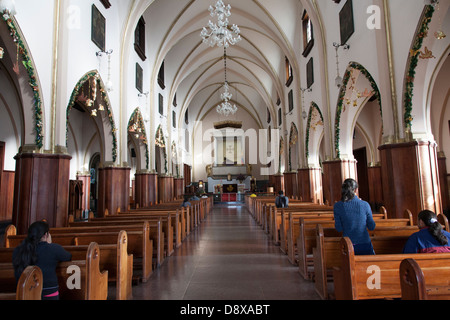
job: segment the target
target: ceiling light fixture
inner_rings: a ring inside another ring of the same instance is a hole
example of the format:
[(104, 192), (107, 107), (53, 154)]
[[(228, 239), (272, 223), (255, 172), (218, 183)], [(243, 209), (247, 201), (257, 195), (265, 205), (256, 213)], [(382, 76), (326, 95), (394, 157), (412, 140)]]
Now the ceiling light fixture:
[(227, 79), (227, 60), (226, 47), (224, 50), (224, 60), (225, 76), (224, 91), (221, 95), (222, 103), (218, 105), (216, 109), (218, 113), (226, 117), (236, 114), (237, 110), (238, 110), (236, 106), (236, 105), (230, 103), (231, 99), (232, 99), (232, 95), (229, 91), (229, 85)]
[(207, 27), (202, 28), (201, 37), (203, 38), (203, 42), (207, 44), (211, 47), (217, 46), (226, 48), (230, 46), (230, 45), (234, 45), (241, 40), (240, 34), (240, 30), (238, 26), (234, 24), (231, 27), (231, 31), (229, 28), (229, 21), (228, 19), (231, 15), (231, 7), (229, 4), (225, 6), (222, 0), (218, 0), (215, 5), (215, 7), (211, 6), (209, 8), (210, 13), (211, 17), (217, 16), (217, 23), (214, 23), (210, 20)]

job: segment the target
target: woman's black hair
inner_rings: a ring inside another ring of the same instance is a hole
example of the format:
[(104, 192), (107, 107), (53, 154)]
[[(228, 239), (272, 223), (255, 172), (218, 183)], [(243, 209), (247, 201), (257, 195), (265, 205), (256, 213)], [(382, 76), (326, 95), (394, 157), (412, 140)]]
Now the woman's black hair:
[(447, 245), (448, 241), (447, 237), (443, 234), (441, 225), (438, 221), (437, 219), (437, 215), (433, 212), (429, 210), (424, 210), (419, 213), (418, 218), (418, 219), (422, 220), (432, 236), (442, 245)]
[(355, 196), (356, 189), (358, 188), (358, 183), (353, 179), (346, 179), (342, 185), (341, 194), (341, 201), (346, 202), (352, 200)]
[(20, 274), (22, 273), (25, 268), (31, 265), (36, 265), (37, 261), (36, 249), (42, 238), (45, 234), (49, 232), (49, 225), (43, 221), (39, 221), (32, 224), (29, 228), (27, 237), (23, 241), (17, 248), (18, 251), (13, 260), (13, 265), (15, 270)]

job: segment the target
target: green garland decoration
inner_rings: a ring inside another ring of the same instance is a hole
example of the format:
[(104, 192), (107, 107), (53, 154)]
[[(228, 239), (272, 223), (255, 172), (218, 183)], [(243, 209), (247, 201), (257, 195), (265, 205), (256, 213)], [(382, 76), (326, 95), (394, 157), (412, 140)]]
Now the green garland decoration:
[(348, 82), (351, 77), (351, 70), (355, 69), (361, 72), (368, 80), (372, 88), (375, 97), (379, 102), (381, 117), (382, 115), (382, 108), (381, 95), (378, 87), (375, 81), (369, 72), (360, 64), (355, 62), (351, 62), (344, 76), (343, 83), (340, 90), (336, 112), (335, 127), (335, 150), (338, 158), (340, 158), (340, 121), (343, 108), (344, 100), (345, 95)]
[(81, 88), (87, 80), (88, 81), (91, 77), (96, 77), (97, 84), (101, 89), (102, 98), (106, 105), (105, 107), (111, 127), (111, 132), (113, 140), (113, 147), (112, 152), (113, 162), (117, 162), (117, 141), (116, 134), (117, 130), (112, 113), (110, 106), (110, 101), (107, 94), (106, 90), (104, 90), (103, 85), (97, 71), (91, 71), (81, 78), (76, 85), (74, 89), (70, 98), (68, 107), (66, 111), (66, 120), (67, 124), (66, 129), (66, 147), (68, 147), (68, 141), (69, 119), (70, 113), (80, 92)]
[[(165, 162), (165, 167), (164, 167), (166, 175), (168, 171), (168, 164), (166, 150), (166, 144), (162, 129), (161, 125), (159, 125), (159, 126), (156, 133), (155, 141), (158, 143), (158, 142), (162, 143), (163, 146), (164, 144), (163, 153), (164, 158)], [(161, 139), (160, 141), (157, 139)]]
[(34, 99), (33, 104), (34, 108), (35, 128), (36, 136), (35, 141), (36, 145), (40, 150), (43, 146), (43, 142), (44, 138), (43, 131), (43, 123), (42, 104), (39, 87), (37, 79), (35, 70), (32, 61), (25, 44), (20, 35), (13, 19), (7, 14), (6, 15), (6, 10), (1, 14), (3, 21), (5, 21), (12, 37), (16, 43), (18, 47), (19, 52), (22, 59), (22, 63), (26, 70), (29, 78), (29, 84), (33, 92), (33, 97)]
[(433, 5), (426, 5), (425, 10), (420, 27), (416, 35), (415, 40), (412, 46), (409, 57), (409, 65), (406, 78), (404, 103), (405, 109), (404, 118), (405, 124), (405, 128), (411, 128), (413, 119), (412, 115), (412, 111), (413, 107), (412, 105), (414, 86), (414, 82), (416, 74), (416, 70), (419, 60), (419, 55), (422, 48), (423, 42), (428, 35), (429, 25), (433, 16), (435, 9)]
[(309, 149), (310, 131), (311, 123), (313, 110), (316, 109), (318, 111), (322, 121), (323, 123), (324, 119), (321, 110), (315, 102), (311, 102), (311, 106), (309, 112), (307, 123), (306, 132), (306, 143), (305, 147), (306, 151), (306, 159), (310, 158), (309, 157)]
[(292, 162), (291, 158), (292, 152), (292, 144), (293, 146), (292, 140), (295, 134), (296, 136), (297, 134), (297, 141), (298, 139), (298, 130), (296, 125), (294, 124), (296, 123), (292, 123), (291, 126), (290, 134), (289, 151), (289, 171), (292, 171)]
[(138, 107), (137, 109), (135, 109), (130, 118), (128, 125), (128, 130), (134, 123), (133, 119), (137, 119), (138, 126), (141, 130), (142, 133), (144, 137), (143, 143), (145, 147), (146, 164), (146, 168), (148, 171), (149, 167), (149, 152), (148, 141), (146, 132), (143, 117)]

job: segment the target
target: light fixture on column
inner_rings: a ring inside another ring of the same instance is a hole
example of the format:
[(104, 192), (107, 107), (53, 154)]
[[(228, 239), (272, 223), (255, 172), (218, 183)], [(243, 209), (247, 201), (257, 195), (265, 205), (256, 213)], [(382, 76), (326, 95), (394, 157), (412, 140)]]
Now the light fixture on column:
[(229, 21), (228, 19), (231, 15), (231, 7), (229, 4), (225, 6), (222, 0), (218, 0), (215, 5), (215, 7), (211, 6), (209, 8), (212, 17), (217, 16), (217, 23), (214, 23), (210, 20), (207, 27), (203, 27), (201, 34), (204, 43), (208, 44), (210, 47), (219, 46), (219, 47), (223, 46), (226, 48), (230, 46), (230, 45), (234, 45), (241, 40), (240, 34), (240, 30), (238, 26), (233, 24), (230, 31), (228, 27), (229, 25)]
[(335, 47), (336, 53), (336, 62), (337, 72), (337, 76), (335, 80), (335, 84), (339, 89), (342, 85), (343, 80), (342, 77), (340, 76), (339, 63), (339, 57), (338, 53), (339, 47), (343, 47), (344, 50), (347, 50), (351, 47), (347, 44), (344, 44), (344, 45), (334, 42), (333, 45)]
[(226, 117), (236, 114), (237, 110), (238, 110), (236, 106), (235, 105), (230, 103), (231, 98), (232, 100), (232, 95), (229, 91), (229, 85), (227, 79), (227, 60), (226, 47), (224, 50), (224, 64), (225, 76), (224, 91), (221, 95), (221, 98), (223, 102), (217, 106), (216, 111), (220, 114)]
[(107, 81), (105, 85), (107, 91), (109, 92), (113, 91), (113, 84), (111, 80), (111, 56), (113, 52), (112, 48), (111, 50), (104, 52), (106, 51), (102, 51), (96, 52), (96, 55), (99, 57), (103, 56), (103, 54), (107, 55), (108, 59), (108, 77)]
[(5, 20), (7, 20), (11, 17), (17, 14), (16, 13), (15, 1), (13, 0), (0, 0), (0, 13), (4, 16)]

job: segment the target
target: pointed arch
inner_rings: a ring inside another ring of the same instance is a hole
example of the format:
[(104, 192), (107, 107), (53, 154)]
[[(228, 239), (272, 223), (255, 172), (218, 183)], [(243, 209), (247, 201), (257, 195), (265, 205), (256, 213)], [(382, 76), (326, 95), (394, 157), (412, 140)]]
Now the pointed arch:
[(145, 166), (148, 171), (149, 169), (149, 149), (147, 136), (145, 128), (144, 121), (142, 114), (139, 107), (135, 109), (130, 117), (127, 128), (129, 134), (133, 137), (133, 141), (138, 142), (136, 146), (139, 146), (139, 159), (140, 159), (139, 163), (142, 163), (142, 150), (145, 154)]
[[(100, 113), (99, 128), (103, 129), (103, 134), (99, 134), (103, 143), (103, 161), (110, 160), (115, 163), (117, 160), (117, 139), (116, 134), (117, 130), (115, 124), (109, 98), (103, 82), (100, 75), (96, 69), (87, 73), (79, 80), (74, 89), (70, 98), (66, 113), (67, 122), (66, 135), (66, 146), (68, 146), (69, 120), (70, 114), (76, 102), (81, 102), (86, 110), (90, 112), (93, 117), (97, 117)], [(85, 96), (83, 89), (88, 85), (88, 96)], [(111, 151), (107, 148), (109, 144), (111, 147)], [(97, 95), (99, 91), (101, 95)], [(106, 135), (110, 132), (110, 136)]]
[(405, 130), (411, 129), (413, 120), (412, 112), (413, 108), (414, 84), (416, 76), (416, 71), (419, 61), (420, 52), (425, 38), (427, 37), (430, 23), (432, 19), (435, 9), (433, 5), (426, 5), (424, 11), (420, 20), (418, 29), (415, 35), (413, 43), (409, 53), (405, 79), (404, 100), (404, 124)]
[[(16, 66), (18, 77), (28, 78), (23, 83), (28, 83), (28, 86), (23, 86), (19, 83), (23, 81), (18, 81), (23, 101), (23, 106), (28, 105), (28, 101), (33, 108), (32, 110), (25, 109), (23, 110), (25, 125), (28, 128), (34, 120), (34, 127), (35, 137), (34, 141), (36, 146), (40, 149), (42, 149), (44, 145), (44, 120), (42, 104), (42, 92), (38, 76), (36, 71), (36, 67), (26, 42), (15, 18), (7, 14), (0, 14), (1, 20), (5, 22), (11, 41), (5, 44), (10, 52), (17, 52), (18, 61)], [(7, 32), (0, 30), (0, 37)], [(4, 36), (5, 40), (9, 37), (8, 36)], [(21, 65), (19, 59), (21, 59)]]
[[(341, 88), (340, 89), (336, 111), (335, 124), (335, 147), (336, 157), (340, 159), (341, 153), (340, 135), (341, 123), (341, 116), (346, 110), (346, 105), (350, 104), (351, 100), (348, 95), (352, 95), (356, 92), (356, 98), (353, 103), (353, 106), (358, 107), (359, 112), (361, 110), (361, 106), (365, 105), (370, 99), (376, 99), (379, 104), (381, 116), (382, 118), (382, 107), (380, 91), (374, 79), (364, 66), (356, 62), (350, 62), (346, 70)], [(355, 87), (357, 80), (354, 78), (358, 77), (353, 75), (356, 70), (365, 77), (371, 87), (372, 92), (359, 92)], [(358, 101), (362, 98), (362, 102)]]
[[(310, 148), (309, 148), (311, 137), (311, 130), (317, 131), (316, 130), (318, 126), (322, 126), (322, 130), (323, 132), (324, 123), (324, 119), (321, 111), (317, 104), (315, 102), (311, 102), (311, 105), (309, 110), (306, 130), (305, 151), (307, 163), (309, 163), (308, 159), (310, 155)], [(319, 145), (319, 141), (314, 141), (318, 143)]]

